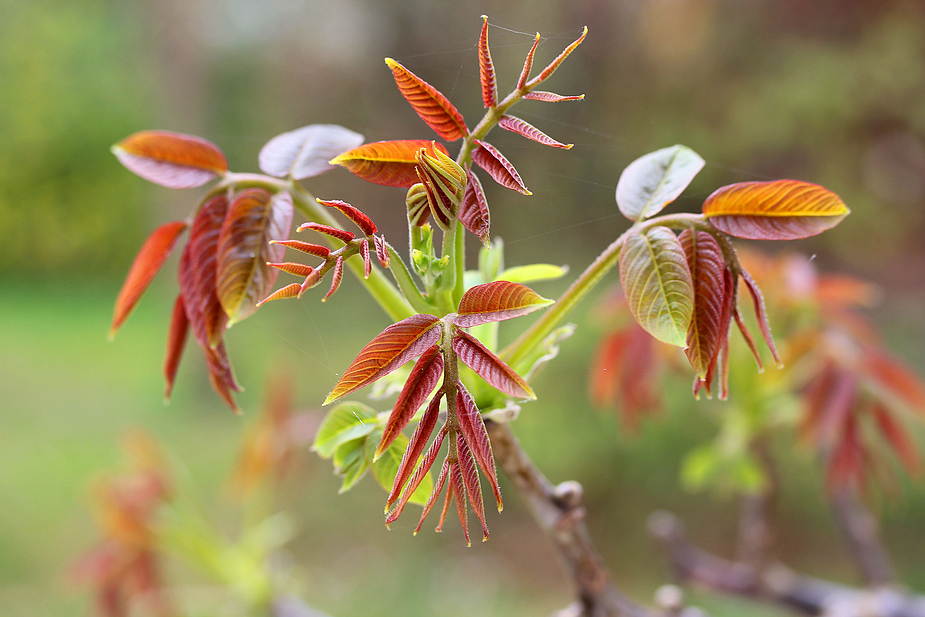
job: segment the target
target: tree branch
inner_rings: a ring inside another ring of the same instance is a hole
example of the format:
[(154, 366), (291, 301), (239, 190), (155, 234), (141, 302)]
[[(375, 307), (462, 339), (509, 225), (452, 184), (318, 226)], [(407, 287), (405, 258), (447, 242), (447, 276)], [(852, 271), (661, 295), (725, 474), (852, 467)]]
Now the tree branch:
[(802, 575), (778, 564), (770, 566), (760, 572), (747, 564), (726, 560), (711, 554), (691, 544), (685, 536), (682, 522), (674, 515), (664, 512), (657, 512), (650, 517), (649, 530), (662, 544), (668, 554), (678, 581), (699, 586), (715, 592), (748, 598), (788, 608), (800, 614), (830, 617), (925, 617), (925, 596), (912, 595), (892, 587), (881, 587), (870, 589), (856, 588)]
[(584, 510), (582, 506), (582, 487), (576, 482), (564, 482), (554, 487), (537, 469), (521, 447), (509, 425), (486, 421), (495, 459), (516, 487), (537, 523), (554, 546), (574, 586), (578, 602), (559, 613), (559, 617), (654, 617), (657, 613), (627, 598), (614, 586), (606, 569), (590, 538), (584, 519)]
[(831, 505), (847, 544), (855, 558), (867, 583), (872, 586), (888, 585), (895, 582), (895, 575), (886, 550), (879, 537), (879, 526), (877, 521), (860, 500), (852, 488), (844, 486), (831, 496)]

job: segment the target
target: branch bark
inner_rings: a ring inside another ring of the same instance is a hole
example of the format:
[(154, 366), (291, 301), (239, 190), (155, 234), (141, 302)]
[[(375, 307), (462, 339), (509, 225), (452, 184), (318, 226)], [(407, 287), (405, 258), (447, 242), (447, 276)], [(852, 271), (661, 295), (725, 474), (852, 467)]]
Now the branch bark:
[(651, 517), (649, 525), (651, 533), (661, 542), (667, 553), (679, 582), (697, 585), (715, 592), (748, 598), (788, 608), (800, 614), (830, 617), (925, 617), (925, 596), (913, 595), (893, 587), (856, 588), (798, 574), (782, 565), (776, 564), (759, 571), (744, 563), (726, 560), (693, 545), (687, 540), (681, 521), (670, 513), (658, 512)]

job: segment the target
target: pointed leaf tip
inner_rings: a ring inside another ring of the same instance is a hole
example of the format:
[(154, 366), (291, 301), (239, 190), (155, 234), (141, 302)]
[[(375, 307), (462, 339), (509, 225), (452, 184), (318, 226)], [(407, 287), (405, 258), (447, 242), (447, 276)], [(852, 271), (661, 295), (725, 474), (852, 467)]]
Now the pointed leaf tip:
[[(342, 166), (355, 175), (366, 181), (386, 186), (408, 188), (417, 183), (418, 179), (415, 170), (417, 153), (423, 148), (429, 148), (433, 142), (429, 140), (396, 140), (369, 143), (359, 146), (332, 159), (329, 163)], [(441, 144), (434, 144), (443, 154), (448, 154), (446, 148)]]
[(112, 152), (125, 167), (142, 178), (169, 188), (181, 189), (201, 186), (228, 171), (227, 159), (216, 145), (202, 138), (168, 131), (153, 130), (134, 133), (112, 147)]
[(462, 116), (447, 98), (435, 88), (391, 58), (384, 59), (392, 73), (401, 94), (419, 116), (423, 120), (442, 138), (448, 141), (454, 141), (470, 134)]
[(528, 314), (553, 303), (553, 301), (540, 296), (522, 284), (501, 280), (474, 286), (464, 293), (460, 301), (456, 316), (452, 318), (453, 322), (460, 327), (469, 327), (481, 324), (505, 320)]

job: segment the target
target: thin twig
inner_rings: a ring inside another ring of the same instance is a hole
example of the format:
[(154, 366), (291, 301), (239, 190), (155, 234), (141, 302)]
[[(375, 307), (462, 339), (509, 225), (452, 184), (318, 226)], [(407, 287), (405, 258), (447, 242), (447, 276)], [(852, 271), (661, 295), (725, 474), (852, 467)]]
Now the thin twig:
[(872, 586), (889, 585), (895, 583), (895, 574), (886, 550), (880, 539), (878, 522), (861, 501), (854, 490), (848, 486), (836, 491), (831, 498), (831, 505), (847, 544), (857, 562), (865, 581)]

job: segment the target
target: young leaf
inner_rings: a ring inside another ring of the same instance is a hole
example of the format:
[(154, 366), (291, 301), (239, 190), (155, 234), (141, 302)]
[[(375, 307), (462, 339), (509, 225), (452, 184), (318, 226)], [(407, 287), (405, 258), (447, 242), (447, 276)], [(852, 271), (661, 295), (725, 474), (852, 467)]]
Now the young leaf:
[(339, 240), (345, 244), (346, 244), (355, 238), (355, 234), (345, 230), (330, 226), (314, 222), (308, 222), (301, 225), (297, 228), (297, 232), (300, 232), (306, 229), (310, 229), (317, 232)]
[(404, 385), (393, 408), (383, 433), (383, 437), (374, 456), (378, 457), (402, 431), (438, 384), (443, 373), (444, 361), (440, 351), (439, 346), (435, 345), (423, 353), (416, 363)]
[(216, 268), (218, 241), (228, 207), (228, 199), (223, 195), (218, 195), (205, 202), (201, 207), (192, 224), (189, 240), (181, 257), (179, 268), (179, 282), (191, 327), (200, 345), (205, 348), (217, 346), (227, 326), (228, 316), (222, 307), (216, 291)]
[[(366, 440), (366, 459), (372, 461), (371, 468), (374, 477), (383, 488), (388, 491), (392, 489), (400, 464), (403, 459), (403, 454), (407, 451), (409, 444), (408, 438), (401, 434), (378, 460), (373, 460), (371, 449), (374, 439)], [(421, 505), (425, 504), (428, 497), (433, 488), (433, 477), (428, 473), (423, 473), (416, 487), (410, 490), (408, 501)]]
[(525, 195), (532, 194), (525, 186), (519, 174), (510, 162), (496, 149), (485, 141), (474, 140), (478, 147), (472, 151), (472, 160), (480, 167), (489, 173), (495, 181), (502, 185)]
[(491, 57), (488, 42), (488, 16), (482, 15), (483, 25), (480, 36), (478, 46), (478, 51), (480, 71), (480, 82), (484, 107), (489, 108), (497, 106), (497, 91), (495, 69)]
[(272, 176), (299, 180), (321, 174), (335, 168), (329, 161), (335, 157), (362, 144), (364, 136), (338, 125), (314, 124), (278, 135), (269, 141), (259, 152), (259, 165), (262, 171)]
[(628, 234), (622, 248), (619, 263), (621, 284), (631, 312), (638, 323), (658, 340), (681, 347), (686, 347), (688, 329), (693, 313), (694, 304), (693, 285), (683, 248), (672, 230), (659, 226), (650, 230), (645, 234), (635, 231)]
[(578, 95), (570, 95), (566, 96), (560, 95), (550, 92), (534, 90), (524, 95), (524, 100), (534, 100), (544, 102), (557, 102), (583, 100), (586, 96), (584, 94)]
[(771, 332), (766, 312), (764, 299), (760, 289), (747, 271), (741, 270), (741, 276), (752, 298), (757, 322), (763, 337), (778, 367), (783, 369), (783, 364), (777, 352)]
[[(438, 433), (432, 444), (422, 458), (413, 469), (413, 473), (404, 488), (398, 487), (394, 483), (386, 508), (386, 523), (387, 527), (399, 517), (404, 507), (426, 476), (429, 476), (429, 471), (435, 461), (447, 432), (445, 425)], [(424, 506), (424, 512), (415, 533), (419, 530), (423, 521), (443, 487), (445, 475), (441, 469), (441, 475), (433, 486), (431, 493)], [(404, 465), (408, 450), (406, 449), (402, 462)], [(396, 475), (396, 479), (403, 473), (401, 469)], [(413, 436), (411, 442), (415, 441)]]
[(462, 383), (458, 381), (457, 410), (461, 433), (469, 447), (476, 462), (486, 476), (494, 494), (499, 512), (503, 510), (503, 504), (498, 483), (497, 474), (488, 433), (481, 415), (471, 395), (465, 388)]
[(370, 277), (372, 270), (372, 263), (370, 255), (370, 244), (371, 240), (361, 242), (360, 247), (360, 255), (364, 265), (364, 279), (368, 279)]
[(336, 406), (327, 414), (317, 432), (312, 449), (323, 458), (330, 458), (339, 446), (349, 441), (368, 435), (377, 427), (376, 412), (366, 405), (356, 402), (345, 402)]
[(557, 279), (567, 274), (569, 270), (567, 266), (558, 266), (550, 264), (529, 264), (531, 265), (518, 266), (506, 269), (497, 275), (496, 280), (514, 283), (524, 283)]
[(743, 182), (722, 187), (709, 196), (703, 204), (703, 213), (714, 226), (725, 233), (739, 238), (762, 240), (788, 240), (804, 238), (818, 234), (837, 225), (850, 211), (836, 194), (818, 185), (794, 180), (780, 180), (768, 182)]
[(467, 170), (468, 179), (463, 200), (460, 207), (459, 216), (460, 221), (466, 229), (478, 237), (485, 246), (489, 246), (490, 217), (484, 190), (479, 179), (471, 170)]
[[(468, 501), (481, 524), (483, 535), (483, 542), (487, 540), (489, 533), (485, 518), (484, 503), (477, 469), (468, 445), (463, 435), (460, 432), (457, 436), (457, 450), (458, 462), (457, 467), (463, 488)], [(460, 505), (459, 496), (461, 492), (458, 487), (454, 487), (457, 497), (457, 505)], [(460, 513), (461, 522), (465, 514), (464, 508)], [(469, 541), (468, 534), (466, 534), (467, 544)]]
[(374, 222), (365, 214), (356, 208), (349, 204), (340, 200), (331, 200), (331, 201), (316, 199), (318, 203), (338, 210), (348, 218), (363, 231), (366, 236), (370, 236), (374, 234), (378, 231)]
[(240, 414), (240, 410), (236, 404), (233, 394), (242, 390), (234, 376), (224, 343), (220, 341), (215, 347), (203, 347), (211, 384), (214, 390), (234, 412)]
[(452, 318), (454, 324), (464, 328), (486, 323), (505, 320), (525, 315), (553, 303), (553, 301), (540, 296), (524, 285), (505, 281), (497, 281), (471, 287), (461, 298), (456, 316)]
[(319, 257), (326, 260), (330, 254), (330, 249), (324, 246), (297, 240), (278, 240), (273, 243), (281, 246), (291, 248), (307, 254)]
[(451, 463), (448, 473), (450, 483), (446, 494), (444, 506), (436, 531), (441, 532), (450, 503), (455, 498), (457, 513), (467, 545), (471, 547), (471, 542), (468, 530), (467, 521), (467, 496), (459, 462)]
[[(344, 153), (332, 159), (329, 163), (342, 166), (355, 175), (367, 181), (381, 185), (408, 188), (417, 183), (418, 179), (415, 169), (417, 153), (423, 148), (429, 148), (434, 142), (427, 140), (400, 140), (398, 141), (385, 141), (366, 144)], [(440, 144), (433, 145), (447, 155), (447, 149)]]
[(322, 302), (326, 302), (338, 289), (342, 281), (343, 275), (343, 264), (344, 260), (343, 257), (337, 257), (333, 269), (331, 285), (326, 295), (322, 298)]
[(212, 143), (202, 138), (166, 131), (142, 131), (128, 137), (112, 147), (112, 152), (125, 167), (142, 178), (169, 188), (180, 189), (198, 187), (223, 174), (228, 170), (227, 162), (222, 152)]
[[(442, 393), (438, 393), (431, 401), (416, 428), (403, 453), (395, 474), (391, 478), (390, 492), (386, 505), (387, 513), (401, 496), (411, 494), (403, 492), (407, 483), (418, 466), (419, 458), (426, 448), (427, 443), (437, 424)], [(381, 444), (386, 443), (384, 438), (374, 454), (374, 460), (380, 456), (392, 443), (385, 447)], [(434, 459), (425, 456), (426, 467), (423, 471), (427, 471)], [(390, 442), (394, 442), (401, 433), (396, 433), (389, 437)], [(442, 430), (435, 442), (442, 440)], [(417, 486), (410, 486), (407, 490), (414, 491)], [(434, 446), (439, 449), (439, 445)]]
[(453, 348), (460, 360), (484, 379), (489, 384), (500, 391), (512, 397), (523, 399), (536, 399), (535, 395), (527, 383), (510, 367), (484, 346), (476, 339), (460, 329), (455, 335), (452, 342)]
[(344, 373), (325, 400), (324, 405), (329, 404), (351, 392), (365, 386), (390, 373), (437, 343), (440, 337), (439, 318), (432, 315), (418, 314), (387, 327), (368, 344), (363, 349)]
[(616, 200), (621, 213), (632, 221), (640, 221), (655, 215), (680, 195), (705, 164), (704, 160), (692, 150), (680, 145), (670, 147), (653, 152), (635, 160), (621, 174), (616, 190)]
[(465, 136), (469, 133), (462, 116), (443, 94), (391, 58), (385, 58), (386, 62), (392, 72), (399, 90), (415, 111), (440, 137), (448, 141), (454, 141)]
[(574, 144), (564, 144), (555, 140), (523, 120), (514, 116), (508, 115), (504, 115), (498, 123), (498, 126), (505, 130), (515, 133), (541, 144), (553, 147), (565, 149), (571, 149)]
[(151, 281), (157, 273), (170, 254), (179, 236), (187, 227), (187, 223), (183, 221), (176, 221), (162, 225), (153, 232), (144, 243), (133, 261), (116, 301), (110, 332), (110, 338), (114, 337), (116, 332), (131, 312)]
[[(302, 284), (297, 283), (292, 283), (272, 293), (257, 304), (258, 307), (275, 300), (284, 299), (288, 299), (298, 297), (301, 291)], [(278, 264), (270, 264), (276, 266)]]
[(274, 195), (263, 189), (245, 189), (239, 193), (231, 204), (224, 221), (218, 241), (217, 273), (216, 290), (220, 301), (229, 318), (229, 325), (242, 320), (254, 313), (258, 303), (270, 293), (279, 273), (278, 269), (269, 266), (267, 262), (276, 262), (283, 258), (285, 246), (273, 243), (289, 236), (293, 217), (293, 204), (290, 195), (284, 191)]
[(568, 56), (582, 43), (586, 36), (588, 31), (587, 27), (584, 27), (579, 38), (572, 43), (540, 73), (540, 75), (532, 81), (538, 84), (548, 79)]
[(164, 374), (166, 383), (165, 392), (165, 400), (169, 400), (171, 395), (176, 375), (188, 336), (189, 328), (189, 321), (187, 317), (183, 298), (180, 294), (175, 301), (169, 329), (167, 351), (164, 364)]
[(389, 268), (390, 264), (390, 259), (388, 251), (388, 246), (383, 235), (375, 236), (374, 237), (375, 252), (378, 260), (383, 268)]
[[(441, 469), (430, 496), (424, 506), (419, 522), (413, 533), (416, 535), (420, 530), (424, 521), (428, 515), (440, 494), (446, 482), (451, 465), (448, 457), (442, 464)], [(387, 526), (392, 522), (397, 519), (404, 504), (400, 501), (393, 511), (388, 514), (386, 521)], [(425, 461), (429, 459), (432, 451), (436, 457), (435, 447), (438, 443), (442, 443), (446, 431), (442, 429), (434, 443), (428, 451)], [(441, 525), (446, 513), (445, 507), (441, 520)], [(448, 491), (453, 490), (448, 487)]]
[(540, 35), (537, 31), (533, 44), (527, 54), (521, 74), (518, 79), (517, 87), (519, 90), (523, 90), (527, 83), (531, 71), (536, 50), (541, 39)]
[(710, 366), (714, 362), (722, 342), (728, 337), (729, 321), (729, 312), (724, 317), (725, 295), (725, 267), (722, 251), (717, 241), (707, 232), (688, 230), (682, 232), (678, 239), (684, 251), (691, 274), (694, 292), (694, 310), (687, 336), (687, 347), (685, 353), (701, 379), (706, 380)]
[(312, 274), (314, 268), (305, 264), (294, 262), (285, 262), (279, 263), (269, 262), (267, 265), (292, 275), (304, 278)]

